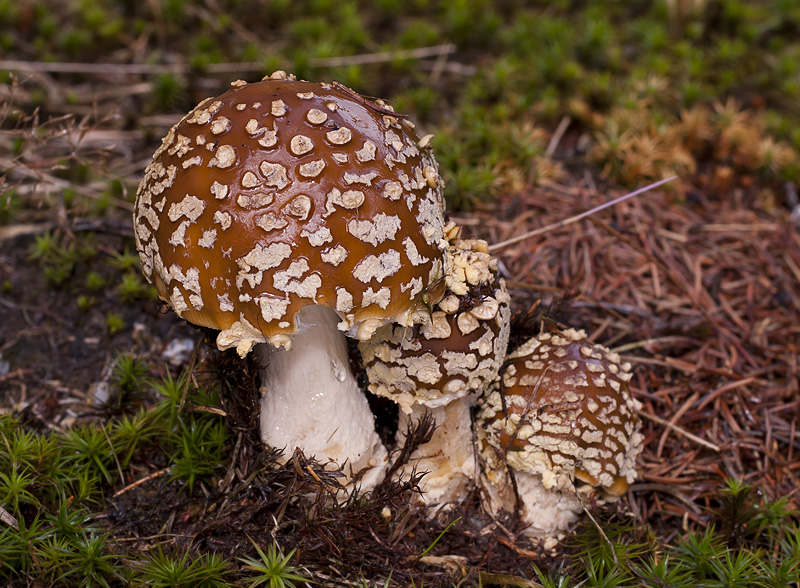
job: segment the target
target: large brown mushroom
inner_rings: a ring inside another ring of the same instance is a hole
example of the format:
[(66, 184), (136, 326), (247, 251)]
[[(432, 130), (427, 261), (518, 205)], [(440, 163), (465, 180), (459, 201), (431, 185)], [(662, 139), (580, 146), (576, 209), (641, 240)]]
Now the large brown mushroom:
[(503, 280), (498, 277), (496, 259), (488, 253), (488, 247), (485, 241), (454, 239), (446, 251), (445, 280), (448, 289), (442, 301), (432, 306), (423, 323), (410, 328), (388, 325), (379, 329), (370, 340), (359, 342), (371, 392), (391, 399), (400, 405), (401, 413), (398, 430), (398, 444), (403, 444), (410, 424), (429, 412), (437, 425), (433, 437), (414, 452), (402, 474), (412, 470), (428, 472), (421, 480), (421, 502), (432, 507), (457, 501), (470, 489), (475, 478), (475, 457), (471, 411), (477, 395), (483, 393), (496, 378), (506, 353), (509, 333), (509, 297)]
[[(517, 495), (522, 507), (521, 519), (527, 526), (526, 533), (532, 536), (551, 536), (567, 528), (582, 509), (579, 493), (599, 492), (600, 498), (614, 499), (624, 493), (636, 477), (636, 458), (642, 448), (641, 423), (637, 415), (637, 403), (630, 394), (628, 383), (631, 377), (630, 364), (621, 362), (618, 355), (587, 340), (583, 331), (570, 329), (556, 333), (545, 332), (527, 342), (508, 356), (500, 381), (484, 401), (479, 413), (476, 426), (490, 511), (515, 510)], [(516, 497), (511, 480), (512, 475), (518, 489)]]
[(382, 477), (386, 452), (374, 430), (373, 416), (350, 371), (344, 333), (366, 340), (384, 323), (412, 324), (424, 301), (437, 302), (443, 290), (444, 223), (441, 184), (430, 149), (416, 137), (412, 124), (385, 106), (369, 102), (341, 85), (298, 81), (281, 71), (257, 83), (234, 82), (222, 96), (206, 99), (169, 131), (147, 168), (138, 192), (134, 215), (136, 239), (145, 275), (175, 312), (190, 322), (219, 330), (216, 343), (220, 349), (235, 348), (242, 357), (255, 348), (262, 365), (261, 433), (264, 443), (331, 460), (356, 472), (366, 469), (361, 487), (370, 487)]

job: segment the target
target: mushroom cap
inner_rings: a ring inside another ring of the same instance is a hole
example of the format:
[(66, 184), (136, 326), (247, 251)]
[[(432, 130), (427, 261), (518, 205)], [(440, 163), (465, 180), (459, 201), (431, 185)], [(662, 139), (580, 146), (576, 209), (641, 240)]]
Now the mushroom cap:
[(443, 299), (424, 315), (421, 323), (409, 328), (396, 325), (387, 325), (379, 329), (372, 338), (359, 344), (368, 378), (370, 392), (395, 400), (407, 414), (413, 404), (419, 404), (430, 407), (444, 406), (475, 391), (484, 391), (496, 379), (506, 353), (509, 334), (510, 299), (503, 280), (497, 276), (497, 261), (488, 251), (487, 243), (477, 240), (454, 240), (445, 252), (445, 282), (448, 287)]
[(169, 131), (147, 168), (137, 194), (134, 214), (135, 234), (145, 276), (178, 314), (193, 323), (221, 330), (217, 340), (219, 348), (236, 347), (242, 355), (259, 341), (290, 346), (290, 335), (296, 331), (294, 316), (307, 304), (323, 304), (335, 309), (341, 319), (339, 327), (365, 337), (386, 321), (409, 322), (423, 295), (438, 301), (442, 292), (444, 233), (442, 184), (430, 148), (419, 146), (412, 124), (339, 85), (298, 81), (278, 72), (257, 83), (234, 82), (226, 93), (203, 101)]
[(588, 341), (584, 332), (569, 329), (559, 333), (543, 333), (527, 342), (509, 356), (504, 366), (501, 382), (487, 397), (479, 413), (477, 426), (481, 456), (489, 468), (504, 469), (503, 458), (514, 470), (541, 475), (544, 489), (571, 490), (576, 479), (611, 496), (623, 495), (636, 476), (635, 461), (642, 448), (641, 423), (637, 415), (637, 404), (630, 394), (628, 383), (632, 376), (629, 363), (621, 363), (618, 355), (601, 346)]

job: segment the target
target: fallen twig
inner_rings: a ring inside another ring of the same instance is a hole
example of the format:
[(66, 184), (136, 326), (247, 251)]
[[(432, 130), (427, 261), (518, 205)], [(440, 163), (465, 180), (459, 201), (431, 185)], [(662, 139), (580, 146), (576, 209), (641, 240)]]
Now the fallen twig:
[(666, 427), (683, 436), (695, 442), (716, 452), (720, 452), (721, 448), (718, 446), (695, 435), (673, 423), (652, 414), (644, 412), (640, 412), (640, 415), (656, 423)]
[(153, 473), (132, 483), (113, 494), (113, 497), (116, 498), (129, 491), (150, 481), (158, 478), (169, 472), (171, 468), (164, 468)]

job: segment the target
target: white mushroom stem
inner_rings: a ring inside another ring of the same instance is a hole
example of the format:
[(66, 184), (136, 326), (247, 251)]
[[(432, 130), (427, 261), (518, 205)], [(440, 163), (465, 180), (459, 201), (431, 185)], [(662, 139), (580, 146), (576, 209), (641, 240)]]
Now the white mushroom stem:
[(344, 335), (337, 329), (338, 317), (335, 312), (324, 306), (314, 305), (303, 308), (298, 320), (298, 333), (294, 335), (291, 351), (265, 344), (257, 346), (262, 391), (261, 406), (261, 435), (263, 442), (270, 446), (284, 449), (284, 457), (289, 457), (298, 446), (305, 455), (323, 462), (330, 460), (341, 466), (351, 476), (365, 469), (360, 482), (361, 490), (371, 490), (384, 476), (387, 452), (375, 431), (373, 414), (349, 367), (347, 344)]
[[(555, 537), (567, 530), (577, 519), (582, 510), (581, 502), (576, 493), (545, 488), (539, 475), (527, 472), (515, 470), (514, 477), (521, 502), (520, 519), (524, 527), (522, 533), (529, 537), (546, 539)], [(487, 499), (484, 503), (495, 516), (504, 512), (514, 512), (516, 505), (516, 499), (508, 472), (504, 469), (487, 468), (482, 477)]]
[(430, 408), (417, 404), (412, 405), (410, 415), (401, 410), (398, 428), (398, 445), (404, 443), (409, 423), (416, 423), (427, 411), (434, 419), (437, 427), (430, 441), (417, 449), (402, 472), (408, 475), (414, 468), (419, 473), (428, 471), (419, 484), (423, 492), (421, 499), (423, 505), (439, 505), (460, 500), (472, 485), (475, 475), (475, 458), (470, 410), (474, 399), (472, 395), (455, 400), (444, 406)]

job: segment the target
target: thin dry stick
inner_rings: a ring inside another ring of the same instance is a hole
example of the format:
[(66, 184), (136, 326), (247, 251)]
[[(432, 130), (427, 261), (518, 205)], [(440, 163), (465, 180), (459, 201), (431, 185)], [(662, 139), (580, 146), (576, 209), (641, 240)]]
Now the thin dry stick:
[(494, 251), (544, 233), (567, 226), (595, 213), (660, 186), (677, 178), (675, 175), (669, 177), (612, 200), (589, 210), (569, 218), (528, 232), (498, 243), (493, 244), (489, 246), (489, 251)]
[(656, 423), (664, 426), (672, 430), (676, 433), (685, 437), (695, 442), (716, 452), (720, 452), (722, 448), (695, 435), (677, 425), (659, 417), (645, 412), (639, 412), (640, 415)]
[(453, 43), (405, 50), (401, 50), (366, 54), (348, 56), (312, 59), (309, 64), (315, 67), (334, 67), (380, 63), (404, 59), (421, 59), (431, 57), (438, 57), (454, 53), (457, 48)]
[(559, 144), (571, 121), (570, 116), (564, 116), (552, 136), (545, 151), (545, 156), (549, 157), (553, 155)]
[[(56, 62), (43, 62), (12, 60), (0, 60), (0, 70), (51, 73), (114, 75), (154, 75), (170, 73), (175, 74), (185, 74), (191, 71), (191, 64), (131, 64)], [(412, 49), (338, 57), (312, 59), (308, 64), (312, 67), (333, 67), (381, 63), (402, 59), (421, 59), (450, 54), (456, 51), (456, 47), (453, 43)], [(260, 62), (208, 64), (205, 69), (211, 74), (237, 72), (261, 72), (265, 65)]]
[(161, 476), (169, 472), (171, 468), (166, 468), (155, 472), (147, 476), (132, 483), (116, 492), (113, 496), (115, 498), (137, 487)]
[(575, 495), (578, 499), (586, 515), (587, 515), (610, 548), (612, 557), (616, 566), (620, 565), (619, 564), (614, 545), (610, 540), (605, 532), (595, 518), (587, 508), (579, 492), (576, 492)]
[(18, 523), (17, 519), (14, 517), (4, 509), (0, 506), (0, 520), (10, 526), (17, 531), (19, 530)]

